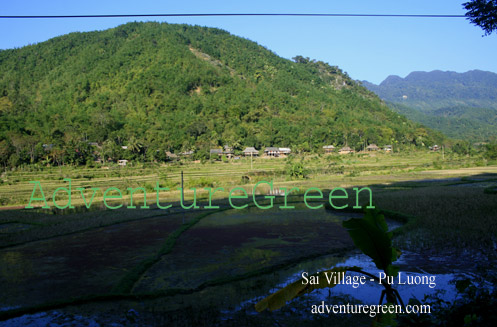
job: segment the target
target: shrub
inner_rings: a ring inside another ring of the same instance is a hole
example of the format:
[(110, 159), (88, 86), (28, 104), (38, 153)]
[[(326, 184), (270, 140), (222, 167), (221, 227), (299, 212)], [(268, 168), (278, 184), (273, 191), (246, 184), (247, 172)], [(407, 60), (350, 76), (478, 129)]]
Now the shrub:
[(296, 178), (301, 179), (307, 178), (308, 172), (308, 171), (304, 166), (302, 162), (295, 163), (291, 162), (287, 163), (286, 171), (288, 176), (292, 178)]
[(492, 160), (496, 160), (497, 158), (497, 143), (491, 143), (486, 145), (486, 149), (485, 156), (486, 158)]
[(214, 187), (214, 182), (211, 178), (205, 177), (199, 177), (201, 178), (191, 180), (187, 183), (188, 187), (192, 188), (193, 187), (201, 188), (206, 187)]
[(438, 161), (433, 161), (433, 167), (438, 170), (443, 169), (441, 161), (437, 160)]

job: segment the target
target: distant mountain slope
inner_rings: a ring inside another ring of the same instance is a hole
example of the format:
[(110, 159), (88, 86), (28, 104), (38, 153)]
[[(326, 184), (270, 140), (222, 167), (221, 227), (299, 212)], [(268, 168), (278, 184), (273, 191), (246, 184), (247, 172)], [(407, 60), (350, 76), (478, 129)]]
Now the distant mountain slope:
[(336, 67), (298, 56), (295, 62), (281, 58), (253, 42), (214, 28), (160, 23), (130, 23), (109, 30), (86, 33), (73, 33), (18, 49), (0, 51), (0, 141), (9, 143), (19, 157), (35, 148), (34, 143), (50, 143), (60, 147), (85, 140), (96, 142), (112, 141), (120, 144), (137, 143), (152, 153), (157, 149), (203, 149), (228, 144), (238, 146), (290, 146), (307, 151), (331, 143), (358, 146), (364, 142), (386, 144), (396, 141), (400, 144), (429, 144), (441, 140), (441, 136), (393, 112), (375, 95), (361, 86)]
[(383, 99), (390, 102), (402, 103), (411, 107), (424, 111), (430, 111), (445, 107), (464, 106), (472, 107), (491, 108), (497, 109), (497, 73), (475, 70), (464, 73), (435, 71), (429, 72), (414, 72), (403, 78), (396, 76), (388, 76), (379, 86), (368, 82), (363, 82), (363, 85), (380, 96)]
[(451, 138), (473, 141), (481, 141), (493, 139), (497, 136), (497, 115), (494, 109), (459, 107), (440, 109), (430, 113), (424, 112), (404, 105), (399, 103), (388, 103), (393, 110), (407, 117), (412, 120), (439, 131)]
[(365, 81), (361, 84), (377, 94), (386, 101), (395, 104), (392, 108), (410, 118), (427, 126), (441, 131), (449, 136), (459, 138), (468, 138), (472, 140), (482, 140), (497, 137), (497, 73), (475, 70), (463, 73), (435, 71), (429, 72), (414, 72), (403, 78), (396, 76), (389, 76), (379, 86)]

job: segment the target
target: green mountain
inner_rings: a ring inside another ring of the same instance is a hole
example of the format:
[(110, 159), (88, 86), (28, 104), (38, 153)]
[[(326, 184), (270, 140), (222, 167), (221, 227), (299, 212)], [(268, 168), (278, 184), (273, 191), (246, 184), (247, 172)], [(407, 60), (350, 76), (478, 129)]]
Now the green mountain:
[(463, 73), (435, 71), (429, 72), (414, 72), (403, 78), (396, 76), (389, 76), (379, 86), (365, 81), (362, 84), (369, 89), (391, 104), (392, 109), (419, 123), (442, 132), (450, 137), (478, 141), (487, 140), (497, 137), (497, 73), (475, 70)]
[(39, 160), (42, 144), (49, 144), (52, 153), (57, 150), (57, 160), (67, 161), (82, 151), (83, 143), (94, 142), (115, 145), (128, 145), (145, 156), (166, 150), (202, 150), (226, 144), (239, 148), (243, 146), (289, 146), (297, 150), (309, 151), (330, 143), (358, 147), (363, 143), (419, 145), (440, 142), (441, 136), (393, 112), (375, 95), (351, 79), (337, 67), (298, 56), (292, 61), (280, 57), (256, 43), (215, 28), (161, 23), (130, 23), (109, 30), (85, 33), (73, 33), (22, 48), (0, 51), (0, 156), (16, 163)]
[(463, 107), (442, 108), (429, 113), (420, 111), (399, 103), (388, 103), (391, 108), (397, 112), (407, 117), (412, 120), (439, 131), (451, 138), (473, 141), (493, 140), (497, 135), (497, 114), (494, 109)]

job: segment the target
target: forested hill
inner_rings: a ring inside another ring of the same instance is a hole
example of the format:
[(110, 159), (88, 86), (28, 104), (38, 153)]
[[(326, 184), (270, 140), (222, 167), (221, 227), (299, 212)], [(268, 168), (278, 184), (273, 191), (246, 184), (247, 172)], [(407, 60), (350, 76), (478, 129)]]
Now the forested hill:
[(474, 141), (492, 140), (497, 138), (497, 73), (474, 70), (464, 73), (435, 71), (429, 72), (414, 72), (403, 78), (396, 76), (390, 76), (378, 86), (364, 81), (363, 85), (380, 96), (384, 100), (392, 103), (391, 107), (396, 111), (415, 121), (442, 132), (450, 137)]
[(18, 49), (0, 51), (0, 151), (21, 161), (34, 160), (42, 144), (50, 144), (63, 153), (86, 141), (118, 145), (139, 144), (142, 150), (151, 153), (164, 150), (206, 149), (226, 144), (240, 148), (244, 146), (290, 146), (297, 150), (312, 150), (327, 144), (358, 146), (364, 142), (382, 144), (432, 144), (442, 137), (391, 111), (376, 96), (352, 80), (337, 67), (298, 56), (292, 61), (280, 57), (253, 42), (214, 28), (160, 23), (130, 23), (109, 30), (85, 33), (73, 33)]

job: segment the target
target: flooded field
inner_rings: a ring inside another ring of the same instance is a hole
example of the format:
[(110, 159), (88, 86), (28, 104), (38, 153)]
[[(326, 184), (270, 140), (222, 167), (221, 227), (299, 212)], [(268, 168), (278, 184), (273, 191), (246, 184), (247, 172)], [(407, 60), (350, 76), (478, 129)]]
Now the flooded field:
[(110, 291), (117, 280), (144, 257), (155, 251), (169, 234), (181, 224), (181, 216), (155, 218), (144, 221), (136, 221), (66, 236), (57, 237), (47, 240), (33, 242), (17, 247), (0, 250), (0, 283), (2, 287), (0, 298), (2, 306), (12, 307), (30, 306), (58, 300)]
[[(296, 313), (301, 321), (320, 319), (310, 315), (310, 305), (321, 302), (377, 304), (383, 287), (372, 282), (355, 289), (344, 285), (314, 292), (291, 302), (288, 308), (274, 313), (256, 313), (254, 303), (301, 277), (303, 271), (313, 273), (337, 266), (357, 266), (373, 274), (380, 273), (370, 259), (357, 251), (348, 233), (342, 226), (343, 220), (362, 217), (362, 213), (325, 210), (310, 210), (300, 200), (293, 202), (293, 210), (281, 210), (277, 206), (266, 211), (252, 206), (242, 210), (224, 208), (208, 211), (177, 211), (158, 215), (158, 211), (138, 219), (132, 217), (133, 212), (126, 212), (128, 221), (120, 221), (112, 216), (109, 225), (99, 226), (93, 222), (91, 228), (31, 241), (47, 225), (29, 223), (13, 222), (0, 225), (0, 235), (15, 236), (21, 241), (23, 232), (31, 237), (17, 245), (13, 244), (0, 249), (0, 318), (0, 326), (92, 326), (165, 325), (185, 321), (185, 325), (195, 325), (202, 320), (216, 325), (229, 326), (239, 322), (264, 324), (273, 319), (286, 319)], [(436, 251), (404, 249), (396, 263), (405, 279), (431, 275), (435, 276), (435, 286), (419, 285), (399, 285), (397, 289), (405, 302), (414, 297), (422, 302), (425, 297), (431, 295), (450, 302), (459, 296), (454, 284), (454, 279), (471, 278), (479, 274), (475, 262), (492, 266), (490, 259), (470, 249), (462, 252), (449, 248)], [(486, 178), (467, 180), (451, 178), (417, 182), (405, 182), (378, 188), (377, 200), (398, 207), (404, 199), (425, 190), (444, 190), (444, 196), (460, 196), (466, 194), (480, 194), (495, 182)], [(387, 219), (389, 227), (400, 238), (410, 236), (416, 229), (406, 229), (399, 220)], [(80, 216), (79, 225), (88, 217), (106, 217), (109, 212), (71, 213)], [(53, 231), (60, 221), (54, 214), (45, 219)], [(361, 325), (363, 318), (355, 318), (349, 325)], [(492, 195), (485, 195), (491, 209)], [(364, 325), (371, 325), (366, 318)]]

